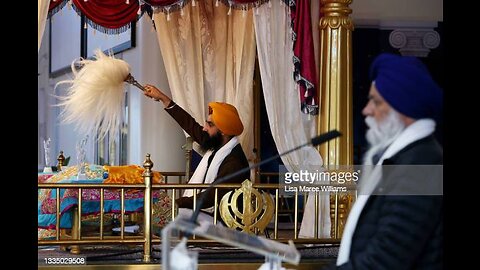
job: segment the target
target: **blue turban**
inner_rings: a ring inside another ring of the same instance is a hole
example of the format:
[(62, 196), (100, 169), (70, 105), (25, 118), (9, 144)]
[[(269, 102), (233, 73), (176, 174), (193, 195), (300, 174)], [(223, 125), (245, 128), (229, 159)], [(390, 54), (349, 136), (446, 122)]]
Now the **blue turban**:
[(394, 109), (402, 114), (414, 119), (429, 118), (437, 120), (441, 119), (443, 103), (443, 91), (435, 82), (430, 75), (425, 65), (417, 58), (384, 53), (376, 57), (370, 69), (370, 79), (375, 82), (375, 86), (380, 94)]

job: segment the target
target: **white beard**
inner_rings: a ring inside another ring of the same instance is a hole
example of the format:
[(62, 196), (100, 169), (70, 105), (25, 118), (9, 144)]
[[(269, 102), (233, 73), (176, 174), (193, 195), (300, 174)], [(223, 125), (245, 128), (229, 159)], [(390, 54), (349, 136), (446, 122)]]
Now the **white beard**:
[(400, 119), (400, 115), (395, 111), (391, 110), (387, 117), (381, 122), (377, 123), (373, 117), (371, 116), (366, 117), (365, 121), (369, 129), (366, 134), (366, 138), (370, 145), (369, 150), (365, 153), (363, 165), (373, 165), (372, 158), (377, 152), (382, 150), (392, 143), (405, 128), (405, 123)]

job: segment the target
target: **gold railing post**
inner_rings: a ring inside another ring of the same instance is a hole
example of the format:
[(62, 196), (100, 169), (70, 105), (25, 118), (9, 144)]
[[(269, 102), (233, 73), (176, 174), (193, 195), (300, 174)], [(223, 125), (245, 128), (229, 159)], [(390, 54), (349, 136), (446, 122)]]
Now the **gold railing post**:
[[(73, 216), (72, 221), (71, 236), (72, 240), (80, 240), (81, 222), (81, 218), (79, 217), (79, 213), (80, 213), (78, 205), (77, 207), (73, 207), (72, 214)], [(80, 252), (80, 246), (78, 245), (74, 245), (70, 246), (71, 250), (69, 251), (73, 254), (79, 254)]]
[[(321, 134), (334, 129), (338, 130), (344, 135), (340, 138), (321, 145), (319, 149), (321, 155), (327, 168), (331, 168), (338, 165), (353, 165), (353, 133), (352, 94), (352, 39), (353, 23), (349, 15), (352, 11), (349, 7), (353, 0), (321, 0), (321, 10), (322, 16), (319, 23), (320, 41), (320, 57), (319, 78), (320, 100), (320, 116), (318, 117), (317, 134)], [(332, 225), (331, 236), (333, 237), (342, 235), (340, 231)]]
[(151, 216), (152, 208), (151, 210), (152, 204), (151, 198), (152, 188), (152, 178), (153, 174), (152, 171), (153, 163), (150, 158), (150, 154), (147, 153), (146, 158), (143, 164), (145, 170), (143, 174), (145, 186), (144, 199), (144, 235), (145, 239), (144, 248), (144, 253), (143, 262), (151, 262), (151, 256), (152, 248), (151, 244), (152, 240), (151, 229)]

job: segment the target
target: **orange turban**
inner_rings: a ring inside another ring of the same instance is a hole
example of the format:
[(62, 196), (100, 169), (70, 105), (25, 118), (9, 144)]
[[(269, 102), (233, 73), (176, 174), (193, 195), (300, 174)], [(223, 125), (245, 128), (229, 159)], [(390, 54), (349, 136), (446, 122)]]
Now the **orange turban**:
[(244, 128), (238, 113), (236, 109), (233, 105), (227, 103), (215, 102), (211, 102), (208, 104), (209, 108), (209, 113), (214, 123), (219, 129), (222, 132), (226, 135), (232, 136), (236, 136), (242, 133)]

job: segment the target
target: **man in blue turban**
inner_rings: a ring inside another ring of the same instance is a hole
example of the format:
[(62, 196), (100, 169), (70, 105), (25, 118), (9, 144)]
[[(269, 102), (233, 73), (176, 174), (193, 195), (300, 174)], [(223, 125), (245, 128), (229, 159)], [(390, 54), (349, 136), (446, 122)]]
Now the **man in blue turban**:
[(365, 121), (369, 128), (366, 137), (370, 145), (369, 150), (364, 157), (364, 164), (376, 165), (383, 152), (406, 128), (418, 120), (421, 120), (411, 129), (416, 130), (417, 126), (433, 132), (435, 125), (435, 121), (439, 121), (442, 117), (443, 99), (443, 90), (434, 82), (427, 69), (421, 61), (414, 57), (405, 57), (397, 55), (384, 53), (379, 55), (374, 61), (370, 69), (370, 78), (372, 82), (369, 94), (369, 101), (362, 112), (366, 117)]
[[(443, 269), (443, 196), (439, 194), (433, 195), (419, 194), (393, 194), (388, 188), (403, 182), (408, 178), (405, 170), (397, 170), (392, 173), (387, 173), (386, 167), (381, 165), (426, 165), (443, 164), (443, 149), (433, 136), (436, 122), (441, 119), (443, 98), (443, 91), (433, 80), (427, 69), (419, 59), (384, 53), (377, 56), (370, 69), (371, 84), (368, 102), (362, 112), (366, 117), (366, 122), (369, 128), (366, 135), (370, 147), (364, 157), (364, 165), (378, 165), (363, 168), (366, 172), (360, 180), (360, 185), (370, 186), (369, 192), (360, 191), (356, 201), (350, 212), (344, 230), (337, 260), (330, 268), (347, 269)], [(418, 188), (415, 181), (412, 189)], [(408, 166), (395, 166), (404, 168)]]

